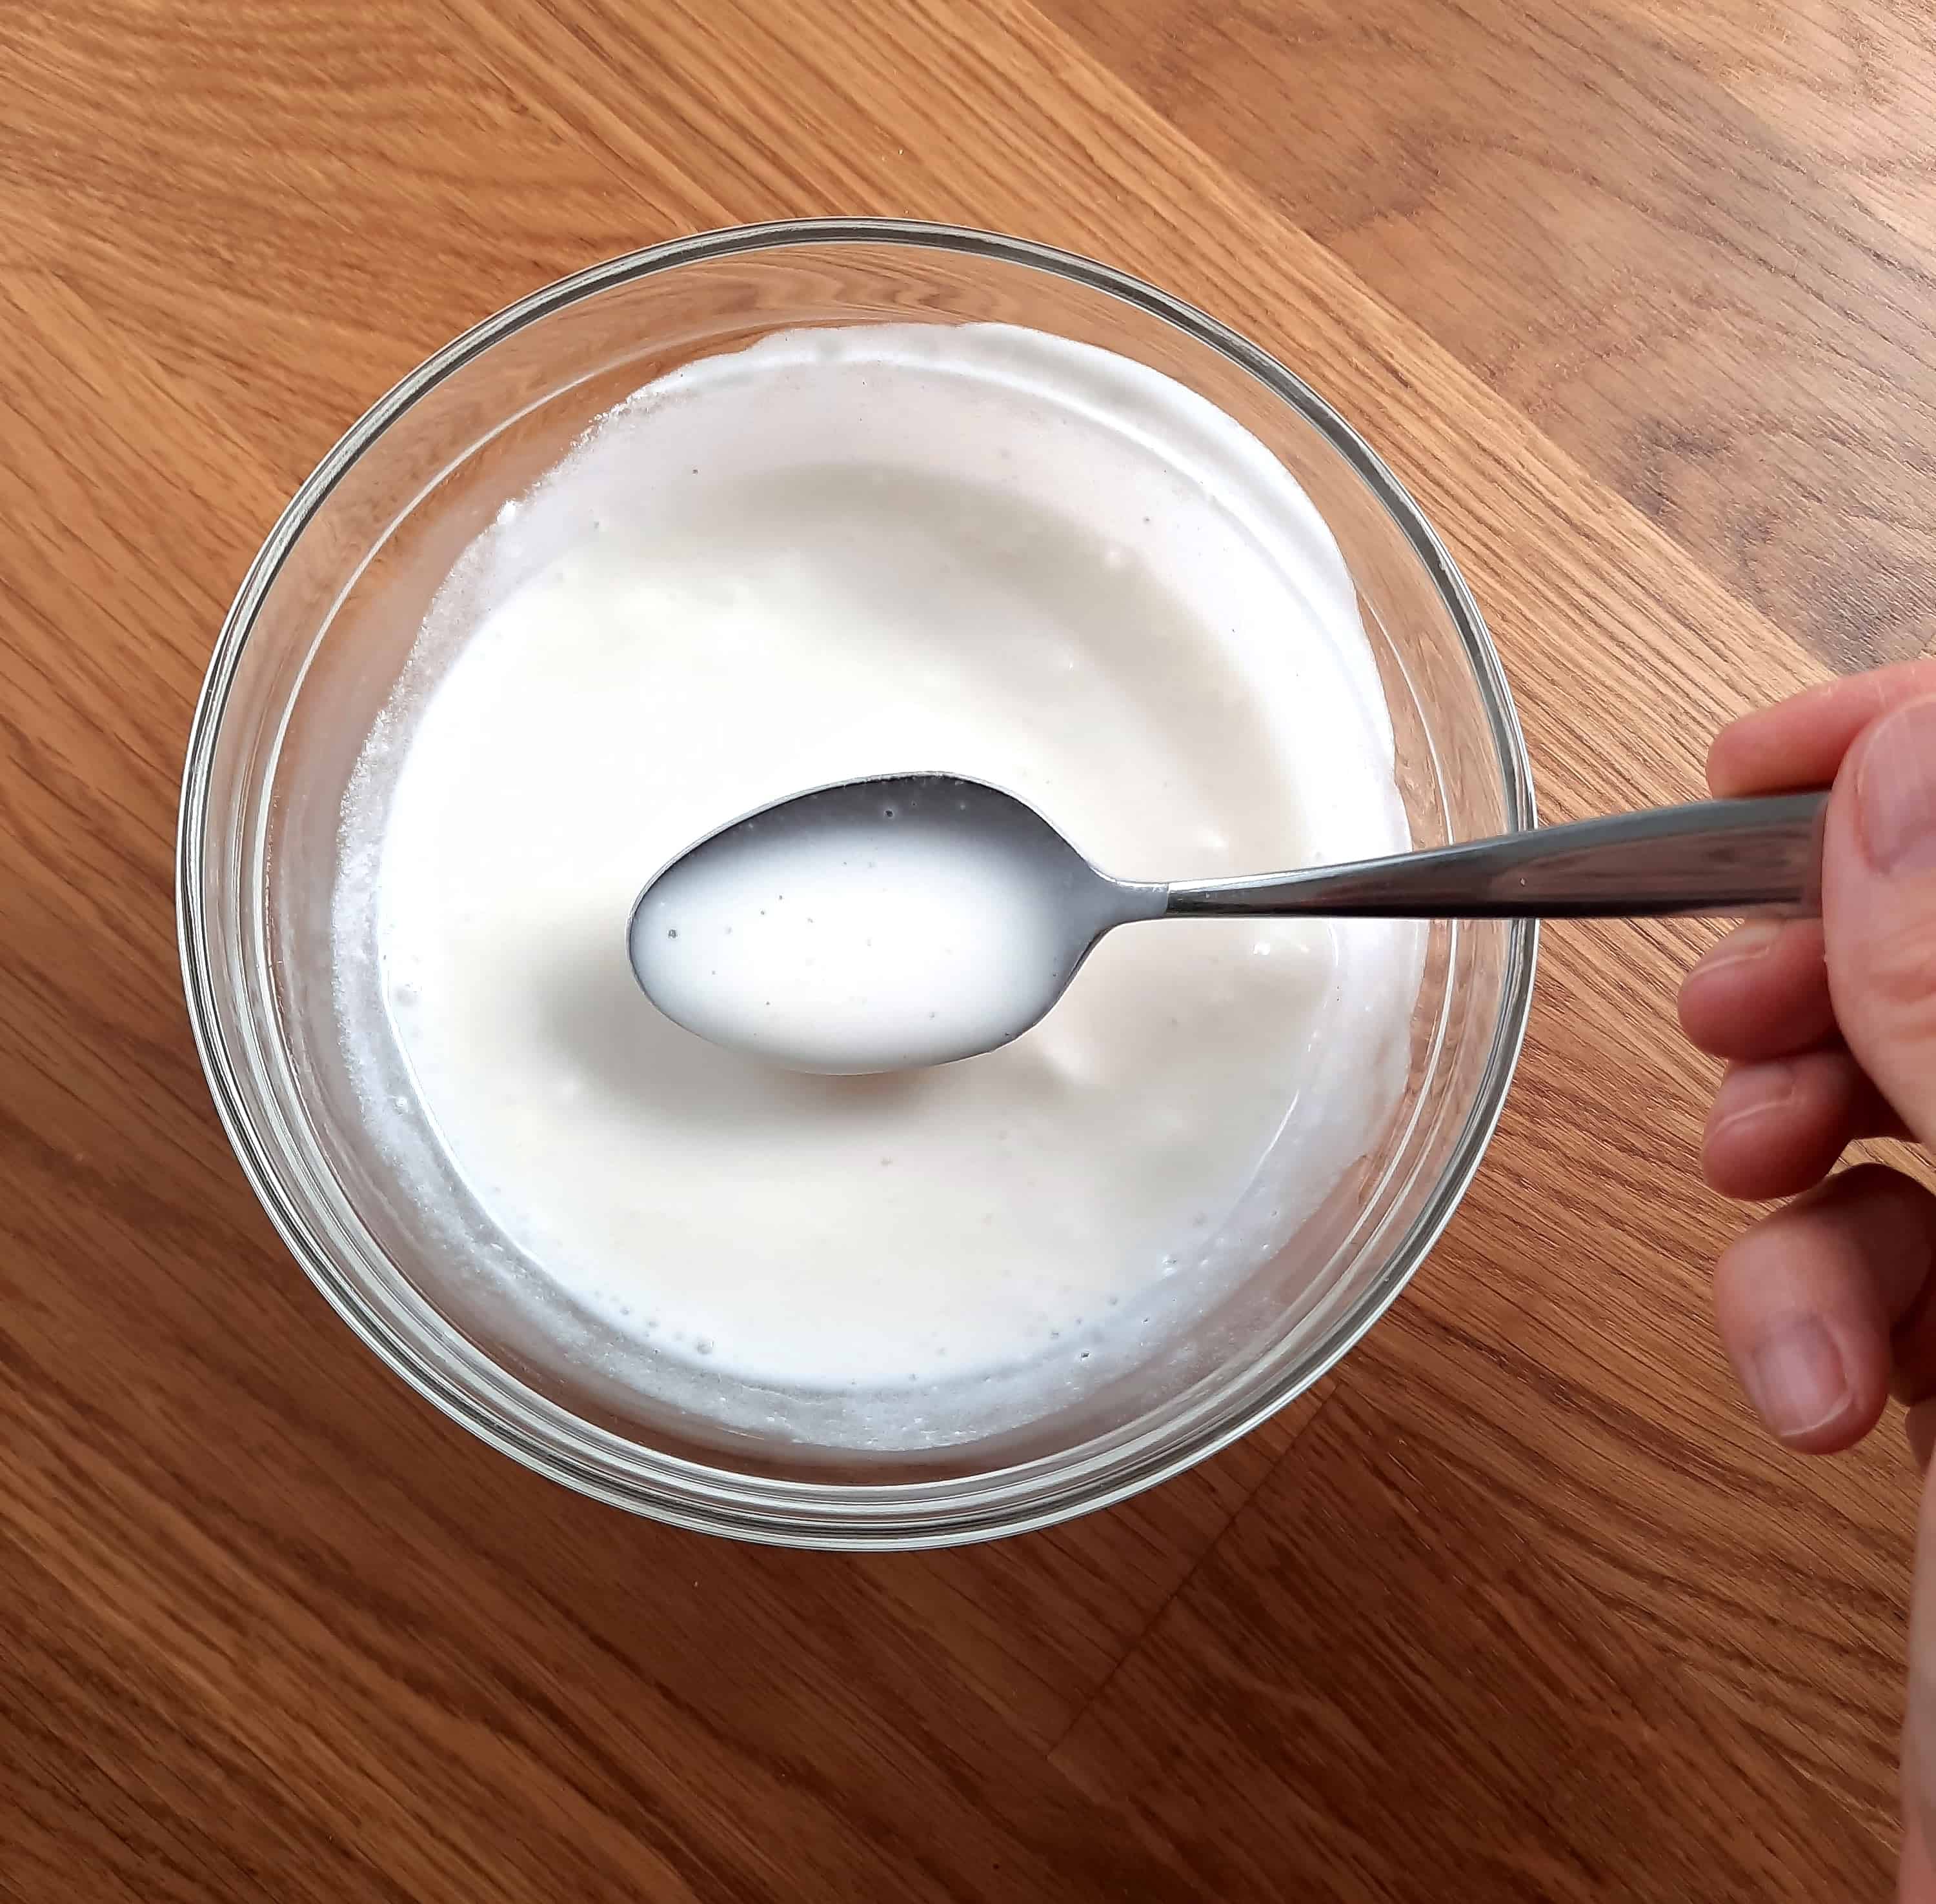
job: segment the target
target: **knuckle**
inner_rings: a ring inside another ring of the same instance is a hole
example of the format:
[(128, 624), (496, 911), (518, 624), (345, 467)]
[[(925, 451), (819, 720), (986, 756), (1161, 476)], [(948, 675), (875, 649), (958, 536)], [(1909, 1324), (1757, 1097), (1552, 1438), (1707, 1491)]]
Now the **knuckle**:
[(1858, 981), (1863, 997), (1856, 1002), (1858, 1016), (1868, 1019), (1880, 1011), (1887, 1014), (1889, 1035), (1894, 1039), (1936, 1040), (1936, 914), (1927, 918), (1904, 922), (1880, 933), (1868, 944), (1861, 960)]

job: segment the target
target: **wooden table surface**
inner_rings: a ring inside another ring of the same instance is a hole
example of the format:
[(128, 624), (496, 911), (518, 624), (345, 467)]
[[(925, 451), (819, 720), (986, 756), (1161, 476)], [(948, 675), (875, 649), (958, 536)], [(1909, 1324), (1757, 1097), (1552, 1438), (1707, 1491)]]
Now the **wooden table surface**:
[(798, 1556), (707, 1542), (594, 1507), (516, 1468), (421, 1404), (355, 1343), (278, 1247), (216, 1128), (184, 1020), (171, 904), (176, 785), (193, 696), (228, 598), (287, 494), (355, 415), (435, 345), (511, 298), (590, 261), (704, 226), (815, 212), (899, 213), (1002, 228), (1095, 253), (1222, 313), (1300, 371), (1365, 430), (1440, 526), (1484, 605), (1520, 697), (1547, 816), (1691, 793), (1717, 720), (1831, 671), (1927, 651), (1936, 629), (1936, 26), (1916, 0), (0, 0), (0, 1896), (49, 1902), (527, 1899), (1859, 1899), (1886, 1890), (1913, 1480), (1893, 1423), (1855, 1456), (1812, 1466), (1777, 1452), (1747, 1418), (1710, 1340), (1706, 1265), (1738, 1219), (1696, 1185), (1692, 1158), (1708, 1066), (1676, 1041), (1668, 1003), (1696, 931), (1562, 927), (1548, 935), (1526, 1064), (1487, 1168), (1413, 1289), (1343, 1369), (1272, 1425), (1189, 1476), (1105, 1516), (991, 1549), (885, 1559)]

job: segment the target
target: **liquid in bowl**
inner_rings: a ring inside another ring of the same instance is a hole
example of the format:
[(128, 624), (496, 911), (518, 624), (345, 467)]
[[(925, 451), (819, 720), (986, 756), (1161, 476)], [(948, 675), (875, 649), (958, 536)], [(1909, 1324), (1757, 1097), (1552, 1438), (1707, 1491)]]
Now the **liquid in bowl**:
[[(1273, 865), (1369, 857), (1408, 844), (1389, 718), (1348, 575), (1315, 509), (1275, 459), (1198, 396), (1129, 360), (1016, 327), (873, 325), (786, 334), (687, 366), (636, 392), (466, 551), (431, 609), (414, 660), (346, 802), (338, 939), (345, 969), (374, 935), (389, 1011), (361, 1035), (395, 1041), (453, 1170), (513, 1253), (508, 1276), (545, 1284), (603, 1327), (611, 1373), (712, 1407), (720, 1375), (754, 1391), (758, 1428), (873, 1449), (939, 1446), (1042, 1413), (1153, 1355), (1279, 1247), (1371, 1148), (1403, 1088), (1422, 938), (1405, 922), (1203, 921), (1121, 932), (1101, 945), (1050, 1020), (1006, 1050), (895, 1079), (794, 1077), (709, 1044), (655, 1014), (631, 983), (624, 929), (641, 873), (731, 814), (815, 781), (924, 766), (1015, 789), (1087, 852), (1213, 877)], [(855, 960), (779, 887), (754, 918), (706, 929), (713, 984), (731, 984), (745, 950), (781, 929), (800, 963), (796, 1043), (844, 996), (821, 981)], [(941, 981), (959, 990), (979, 972), (954, 958), (975, 868), (954, 860), (933, 895)], [(394, 1095), (373, 1082), (365, 1107), (376, 1125), (398, 1115)]]

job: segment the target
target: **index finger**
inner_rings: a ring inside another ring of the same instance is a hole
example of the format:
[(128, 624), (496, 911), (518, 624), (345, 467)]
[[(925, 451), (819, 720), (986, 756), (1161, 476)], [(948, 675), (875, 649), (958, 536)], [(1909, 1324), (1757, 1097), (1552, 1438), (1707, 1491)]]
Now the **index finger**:
[(1729, 724), (1717, 736), (1708, 754), (1707, 772), (1711, 790), (1719, 798), (1829, 786), (1849, 748), (1868, 724), (1892, 708), (1936, 692), (1936, 659), (1925, 659), (1832, 681)]

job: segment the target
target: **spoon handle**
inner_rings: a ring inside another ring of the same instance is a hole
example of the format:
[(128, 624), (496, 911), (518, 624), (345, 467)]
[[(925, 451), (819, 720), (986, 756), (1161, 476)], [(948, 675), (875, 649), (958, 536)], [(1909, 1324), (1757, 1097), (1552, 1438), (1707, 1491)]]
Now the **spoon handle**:
[(1820, 907), (1822, 824), (1829, 795), (1821, 792), (1705, 802), (1600, 818), (1381, 859), (1278, 875), (1171, 885), (1165, 916), (1297, 916), (1436, 918), (1737, 916), (1766, 910), (1813, 914)]

